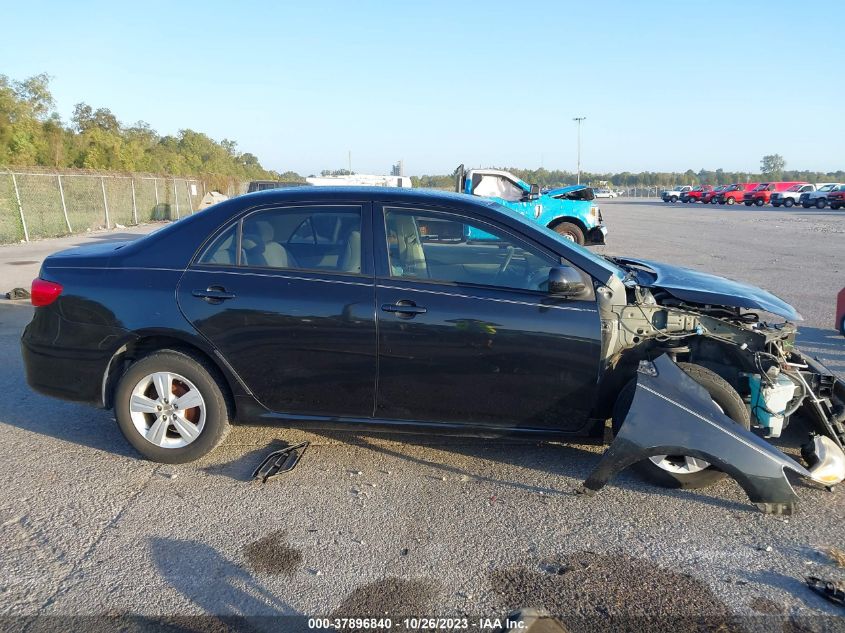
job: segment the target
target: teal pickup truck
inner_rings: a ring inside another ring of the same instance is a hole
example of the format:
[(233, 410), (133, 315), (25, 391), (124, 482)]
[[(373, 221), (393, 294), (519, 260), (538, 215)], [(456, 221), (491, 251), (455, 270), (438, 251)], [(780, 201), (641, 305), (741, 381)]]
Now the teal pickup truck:
[(592, 188), (582, 185), (577, 185), (560, 188), (541, 193), (538, 185), (530, 185), (507, 171), (491, 169), (475, 169), (465, 170), (461, 164), (456, 171), (456, 190), (461, 193), (489, 198), (535, 222), (555, 231), (565, 238), (580, 244), (604, 244), (607, 233)]

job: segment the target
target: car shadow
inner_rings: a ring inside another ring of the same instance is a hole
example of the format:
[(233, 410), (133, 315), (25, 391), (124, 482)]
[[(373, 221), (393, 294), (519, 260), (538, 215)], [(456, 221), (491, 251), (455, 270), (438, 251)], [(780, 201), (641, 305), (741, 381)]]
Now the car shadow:
[(286, 448), (294, 443), (277, 438), (265, 446), (256, 449), (250, 450), (227, 462), (216, 463), (200, 468), (206, 474), (214, 476), (222, 476), (236, 481), (247, 482), (252, 480), (252, 474), (265, 457), (272, 452)]
[[(446, 440), (440, 436), (430, 436), (405, 433), (372, 433), (312, 431), (329, 440), (344, 443), (456, 477), (485, 482), (506, 489), (541, 494), (548, 497), (563, 496), (582, 496), (581, 485), (598, 463), (601, 455), (575, 445), (515, 439), (480, 439), (457, 437)], [(443, 450), (463, 456), (560, 476), (562, 482), (576, 480), (559, 487), (540, 486), (498, 476), (486, 475), (448, 463), (424, 458), (375, 442), (375, 437), (427, 449)], [(733, 511), (756, 512), (755, 508), (749, 504), (712, 496), (706, 492), (659, 488), (641, 480), (629, 469), (625, 469), (610, 482), (607, 487), (616, 487), (638, 492), (678, 498), (692, 498), (701, 503)]]

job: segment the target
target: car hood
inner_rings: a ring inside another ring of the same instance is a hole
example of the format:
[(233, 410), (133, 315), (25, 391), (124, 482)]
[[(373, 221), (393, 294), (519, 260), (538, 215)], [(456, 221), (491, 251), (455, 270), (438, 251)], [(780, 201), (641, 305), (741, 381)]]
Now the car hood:
[(590, 187), (583, 185), (573, 185), (564, 187), (553, 189), (544, 194), (546, 196), (557, 199), (582, 200), (591, 200), (595, 198), (594, 191)]
[(626, 258), (614, 258), (617, 264), (645, 269), (646, 273), (637, 275), (637, 282), (643, 287), (663, 289), (680, 300), (712, 305), (720, 305), (750, 309), (760, 309), (793, 321), (803, 320), (795, 308), (769, 292), (753, 286), (714, 275), (649, 260)]

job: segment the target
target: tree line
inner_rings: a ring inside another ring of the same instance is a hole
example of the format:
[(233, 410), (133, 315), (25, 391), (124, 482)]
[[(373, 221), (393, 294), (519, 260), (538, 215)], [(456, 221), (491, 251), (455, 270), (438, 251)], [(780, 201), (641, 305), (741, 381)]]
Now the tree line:
[[(629, 188), (665, 187), (677, 185), (695, 185), (700, 184), (725, 185), (740, 182), (762, 182), (769, 180), (820, 182), (845, 182), (845, 171), (823, 172), (804, 170), (786, 170), (783, 158), (776, 154), (763, 157), (760, 172), (734, 172), (721, 169), (678, 172), (581, 172), (581, 183), (596, 185), (606, 183), (610, 186)], [(543, 187), (554, 187), (574, 184), (577, 179), (577, 173), (560, 170), (549, 170), (542, 168), (533, 170), (513, 167), (491, 167), (508, 171), (530, 184), (537, 184)], [(429, 187), (441, 189), (454, 189), (456, 173), (445, 175), (425, 175), (411, 178), (415, 187)]]
[(281, 175), (263, 168), (254, 154), (239, 151), (235, 142), (227, 139), (218, 142), (203, 133), (188, 129), (181, 130), (175, 135), (160, 135), (142, 120), (129, 126), (124, 124), (106, 107), (95, 108), (85, 103), (76, 104), (70, 122), (63, 122), (55, 109), (55, 102), (49, 88), (49, 76), (40, 74), (21, 81), (14, 81), (0, 74), (0, 167), (31, 166), (156, 173), (178, 176), (201, 176), (213, 186), (225, 188), (225, 183), (231, 180), (279, 179)]
[[(143, 121), (126, 126), (107, 108), (78, 103), (69, 122), (63, 122), (57, 113), (47, 74), (40, 74), (18, 82), (0, 74), (0, 167), (30, 166), (155, 173), (177, 176), (198, 176), (224, 191), (227, 182), (263, 179), (304, 182), (304, 177), (293, 171), (281, 173), (264, 169), (255, 154), (239, 151), (236, 142), (226, 139), (216, 141), (205, 134), (189, 129), (180, 130), (176, 135), (160, 135)], [(774, 180), (803, 180), (811, 182), (845, 182), (845, 171), (819, 172), (804, 170), (785, 170), (786, 164), (780, 155), (763, 156), (760, 173), (732, 172), (720, 169), (678, 172), (621, 172), (615, 173), (581, 172), (581, 182), (595, 185), (606, 183), (615, 187), (663, 187), (681, 184), (729, 184), (735, 182)], [(529, 183), (548, 188), (575, 183), (578, 176), (569, 170), (503, 168)], [(453, 174), (412, 176), (414, 187), (454, 189), (455, 178)], [(346, 169), (322, 170), (323, 175), (348, 174)]]

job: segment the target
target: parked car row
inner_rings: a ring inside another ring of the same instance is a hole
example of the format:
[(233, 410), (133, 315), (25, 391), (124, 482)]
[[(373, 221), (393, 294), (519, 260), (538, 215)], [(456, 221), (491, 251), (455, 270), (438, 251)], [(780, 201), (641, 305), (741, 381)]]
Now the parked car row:
[(683, 186), (661, 192), (661, 197), (664, 202), (677, 202), (692, 203), (696, 202), (733, 205), (739, 203), (749, 206), (763, 206), (770, 203), (773, 207), (791, 207), (799, 203), (805, 208), (815, 207), (821, 209), (829, 205), (834, 210), (845, 207), (845, 183), (810, 183), (798, 181), (773, 181), (760, 183), (737, 183), (715, 187), (711, 185)]

